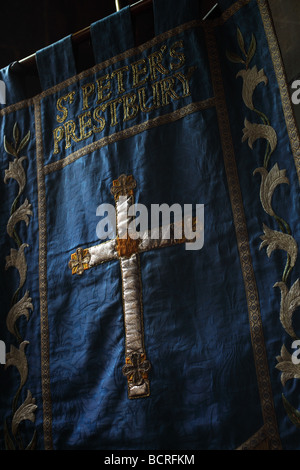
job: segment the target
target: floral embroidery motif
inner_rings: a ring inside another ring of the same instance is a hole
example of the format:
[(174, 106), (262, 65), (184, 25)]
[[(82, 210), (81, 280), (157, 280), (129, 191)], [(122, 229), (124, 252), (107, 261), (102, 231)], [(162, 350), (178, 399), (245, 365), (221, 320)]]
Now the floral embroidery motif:
[(151, 366), (150, 362), (146, 358), (145, 354), (134, 353), (130, 355), (132, 356), (126, 358), (126, 364), (123, 366), (122, 371), (123, 375), (127, 377), (128, 381), (132, 383), (132, 385), (141, 386), (144, 382), (144, 380), (148, 378), (147, 372), (150, 370)]
[(72, 271), (72, 274), (75, 274), (82, 275), (85, 270), (89, 269), (90, 254), (89, 253), (88, 249), (77, 248), (76, 253), (71, 254), (71, 259), (69, 262), (69, 267)]
[[(240, 50), (239, 54), (227, 51), (227, 57), (231, 62), (243, 64), (244, 68), (237, 73), (236, 78), (243, 78), (242, 95), (245, 106), (254, 113), (260, 119), (261, 123), (251, 122), (245, 117), (242, 142), (248, 141), (249, 146), (253, 151), (253, 145), (257, 139), (264, 139), (266, 143), (263, 166), (255, 169), (254, 174), (261, 174), (260, 195), (261, 204), (265, 212), (276, 221), (279, 231), (273, 230), (263, 223), (264, 234), (260, 237), (262, 241), (260, 248), (266, 247), (266, 253), (269, 258), (274, 250), (283, 250), (286, 254), (286, 263), (282, 275), (282, 279), (273, 286), (281, 290), (280, 321), (287, 334), (293, 339), (297, 338), (292, 323), (294, 313), (300, 305), (300, 283), (299, 279), (289, 288), (290, 275), (295, 265), (298, 254), (298, 247), (288, 223), (275, 212), (272, 203), (272, 199), (277, 187), (283, 184), (289, 184), (285, 169), (280, 169), (276, 162), (270, 169), (270, 160), (277, 147), (277, 135), (268, 118), (263, 112), (257, 109), (254, 104), (254, 93), (258, 85), (263, 84), (265, 87), (268, 83), (268, 79), (263, 69), (258, 71), (256, 64), (250, 69), (250, 64), (255, 55), (256, 47), (256, 40), (253, 33), (248, 51), (246, 51), (245, 42), (242, 34), (238, 27), (237, 32), (237, 41)], [(281, 380), (283, 387), (288, 379), (300, 379), (300, 369), (298, 365), (293, 364), (291, 355), (283, 344), (281, 351), (281, 355), (277, 357), (278, 363), (275, 367), (281, 371)], [(300, 427), (300, 412), (293, 407), (283, 394), (283, 404), (290, 419), (294, 424)]]
[(14, 336), (18, 343), (18, 348), (11, 343), (10, 350), (6, 356), (6, 368), (13, 366), (17, 368), (20, 376), (20, 382), (12, 404), (12, 414), (11, 419), (5, 421), (5, 442), (7, 450), (29, 450), (35, 448), (37, 436), (36, 430), (34, 430), (32, 440), (26, 445), (24, 445), (20, 425), (23, 421), (28, 420), (35, 423), (35, 412), (37, 408), (36, 401), (28, 389), (27, 396), (24, 402), (19, 404), (22, 390), (28, 378), (28, 364), (26, 356), (25, 349), (29, 342), (23, 339), (18, 329), (17, 322), (22, 315), (29, 321), (29, 311), (33, 311), (33, 304), (28, 291), (20, 298), (22, 289), (26, 281), (27, 271), (26, 251), (29, 245), (21, 240), (16, 227), (20, 221), (24, 221), (27, 227), (33, 214), (31, 205), (26, 198), (20, 205), (19, 202), (20, 198), (25, 188), (26, 182), (26, 174), (23, 163), (28, 158), (25, 156), (19, 156), (21, 151), (26, 147), (30, 139), (30, 130), (21, 141), (20, 138), (20, 130), (16, 122), (13, 129), (13, 145), (4, 136), (4, 148), (6, 152), (14, 158), (9, 164), (8, 168), (5, 172), (4, 181), (7, 184), (9, 180), (15, 180), (18, 185), (18, 193), (12, 205), (9, 219), (7, 225), (7, 233), (17, 246), (17, 248), (11, 248), (10, 253), (6, 258), (6, 262), (5, 269), (14, 268), (19, 272), (19, 284), (13, 296), (11, 303), (11, 307), (7, 315), (6, 324), (9, 332)]
[(111, 193), (114, 197), (116, 201), (120, 196), (124, 196), (128, 197), (133, 195), (133, 191), (136, 187), (136, 182), (133, 177), (132, 175), (125, 175), (123, 174), (117, 179), (113, 181), (113, 185), (111, 189)]

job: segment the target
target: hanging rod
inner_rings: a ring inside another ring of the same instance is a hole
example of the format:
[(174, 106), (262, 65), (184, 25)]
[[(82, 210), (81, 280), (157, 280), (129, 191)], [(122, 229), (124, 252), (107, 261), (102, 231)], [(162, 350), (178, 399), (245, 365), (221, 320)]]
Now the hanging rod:
[[(136, 16), (141, 13), (145, 11), (151, 7), (152, 9), (152, 0), (140, 0), (135, 3), (129, 6), (133, 16)], [(17, 69), (19, 64), (23, 69), (31, 69), (36, 67), (36, 54), (34, 53), (16, 62), (12, 65), (17, 67)], [(73, 44), (79, 44), (90, 38), (90, 25), (71, 35)], [(214, 3), (216, 4), (209, 10), (209, 12), (201, 19), (206, 20), (209, 15), (218, 7), (218, 3)], [(116, 7), (116, 11), (120, 11), (120, 5), (119, 0), (115, 0)]]
[[(130, 6), (131, 13), (134, 15), (137, 15), (152, 6), (152, 0), (140, 0)], [(90, 36), (90, 26), (88, 26), (71, 35), (73, 44), (79, 44), (86, 40), (88, 40)], [(36, 54), (34, 53), (16, 62), (23, 67), (30, 69), (30, 68), (35, 67), (35, 60)], [(116, 8), (117, 12), (120, 9), (118, 0), (116, 0)]]

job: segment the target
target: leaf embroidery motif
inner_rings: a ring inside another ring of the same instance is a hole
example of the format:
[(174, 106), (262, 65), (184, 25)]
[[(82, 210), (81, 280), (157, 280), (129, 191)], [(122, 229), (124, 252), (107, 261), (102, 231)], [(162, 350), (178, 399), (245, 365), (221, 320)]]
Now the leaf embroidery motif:
[(8, 179), (14, 179), (18, 182), (19, 186), (19, 188), (18, 197), (23, 192), (26, 184), (26, 177), (24, 169), (22, 163), (27, 157), (24, 156), (20, 158), (16, 158), (11, 162), (9, 162), (9, 167), (5, 172), (4, 183), (7, 183)]
[(5, 269), (7, 269), (11, 267), (15, 267), (19, 272), (20, 277), (19, 290), (24, 284), (26, 279), (27, 271), (27, 264), (24, 252), (24, 249), (28, 247), (29, 245), (25, 243), (23, 244), (22, 244), (18, 250), (14, 249), (11, 249), (10, 255), (6, 257), (6, 264)]
[(7, 327), (10, 332), (10, 333), (15, 334), (15, 324), (19, 317), (23, 315), (26, 317), (27, 321), (29, 320), (29, 309), (33, 310), (32, 300), (29, 296), (29, 292), (27, 290), (25, 294), (16, 304), (15, 303), (12, 307), (9, 312), (7, 316), (6, 323)]
[[(286, 250), (287, 258), (281, 281), (275, 284), (281, 291), (280, 320), (286, 331), (292, 338), (296, 337), (292, 324), (292, 315), (300, 304), (299, 287), (299, 280), (297, 280), (289, 291), (286, 283), (295, 265), (298, 249), (289, 224), (275, 213), (272, 206), (272, 197), (277, 186), (281, 184), (290, 184), (285, 170), (279, 170), (278, 165), (274, 165), (269, 173), (268, 168), (270, 159), (277, 146), (277, 135), (268, 118), (263, 112), (255, 108), (253, 101), (253, 95), (256, 88), (260, 83), (269, 84), (263, 69), (258, 71), (256, 65), (249, 70), (249, 65), (256, 51), (256, 40), (253, 34), (247, 54), (245, 48), (245, 42), (241, 31), (237, 27), (237, 42), (245, 60), (236, 54), (225, 52), (231, 62), (244, 64), (245, 68), (236, 74), (236, 78), (243, 77), (242, 96), (244, 104), (260, 118), (262, 124), (250, 123), (245, 117), (242, 142), (248, 141), (249, 146), (253, 151), (253, 144), (259, 137), (267, 140), (263, 162), (263, 167), (258, 168), (253, 172), (261, 174), (260, 198), (264, 211), (276, 220), (281, 232), (277, 232), (264, 225), (264, 236), (261, 236), (262, 241), (260, 248), (267, 246), (266, 252), (269, 257), (274, 249)], [(283, 386), (288, 378), (299, 378), (299, 368), (295, 369), (295, 365), (291, 361), (290, 356), (284, 346), (281, 351), (281, 355), (277, 359), (279, 363), (276, 367), (283, 372), (281, 379)], [(289, 418), (295, 425), (300, 427), (300, 412), (290, 404), (283, 394), (282, 396), (284, 407)]]
[(229, 60), (234, 63), (241, 63), (245, 65), (246, 69), (248, 69), (250, 63), (255, 53), (256, 49), (256, 40), (254, 35), (252, 33), (251, 42), (247, 53), (247, 51), (246, 51), (244, 38), (239, 28), (237, 28), (237, 41), (241, 51), (244, 58), (240, 57), (238, 54), (228, 51), (226, 51), (226, 55)]
[(19, 221), (23, 220), (26, 224), (27, 227), (29, 224), (29, 216), (33, 215), (31, 208), (33, 207), (29, 203), (27, 199), (25, 199), (24, 203), (16, 209), (16, 210), (11, 216), (8, 221), (7, 226), (7, 232), (10, 237), (13, 237), (13, 233), (15, 226)]
[(6, 367), (15, 366), (19, 372), (20, 376), (20, 383), (12, 402), (12, 417), (9, 423), (6, 418), (4, 424), (5, 443), (6, 449), (11, 449), (30, 450), (36, 448), (37, 437), (37, 433), (35, 429), (33, 435), (29, 443), (24, 447), (23, 439), (21, 435), (22, 431), (19, 427), (20, 422), (26, 419), (35, 422), (35, 412), (37, 407), (31, 394), (28, 390), (26, 401), (18, 407), (20, 396), (28, 376), (28, 365), (25, 352), (25, 348), (29, 342), (22, 339), (17, 327), (17, 321), (20, 316), (25, 316), (28, 322), (29, 316), (29, 309), (33, 310), (32, 300), (29, 296), (28, 290), (20, 300), (21, 290), (26, 281), (27, 269), (27, 264), (24, 251), (29, 245), (22, 242), (16, 230), (16, 224), (23, 220), (28, 227), (30, 215), (32, 216), (32, 206), (26, 198), (20, 205), (20, 198), (25, 188), (27, 179), (25, 169), (22, 162), (28, 158), (25, 156), (19, 157), (20, 152), (27, 146), (30, 138), (30, 130), (22, 139), (18, 124), (15, 123), (13, 129), (13, 144), (4, 135), (4, 148), (7, 153), (14, 157), (13, 161), (9, 161), (8, 168), (5, 172), (4, 179), (5, 185), (10, 179), (15, 180), (18, 184), (19, 188), (11, 207), (10, 216), (7, 225), (7, 233), (17, 245), (18, 249), (11, 249), (10, 255), (6, 257), (6, 264), (5, 269), (13, 267), (18, 270), (20, 278), (19, 286), (14, 293), (11, 303), (11, 307), (7, 315), (6, 322), (7, 328), (15, 337), (19, 344), (19, 350), (13, 345), (11, 345), (10, 351), (7, 355)]
[(292, 317), (295, 311), (300, 305), (300, 282), (298, 278), (289, 290), (287, 286), (284, 282), (277, 282), (273, 287), (279, 287), (281, 292), (280, 320), (286, 332), (293, 338), (298, 338), (293, 328), (292, 323)]
[(265, 169), (267, 168), (262, 167), (255, 169), (253, 174), (260, 173), (262, 178), (261, 180), (260, 193), (260, 197), (262, 205), (266, 213), (267, 213), (271, 216), (275, 217), (276, 215), (272, 207), (272, 197), (276, 187), (279, 185), (284, 183), (289, 184), (289, 180), (286, 176), (286, 170), (279, 170), (277, 162), (269, 172)]
[(28, 389), (27, 394), (27, 396), (23, 404), (18, 408), (13, 417), (12, 422), (12, 432), (14, 436), (16, 436), (18, 427), (21, 422), (25, 420), (29, 420), (34, 423), (35, 421), (35, 416), (34, 412), (36, 411), (37, 407), (35, 398), (33, 398), (31, 393)]
[(260, 138), (266, 139), (269, 142), (272, 154), (277, 145), (277, 136), (275, 130), (270, 125), (251, 123), (245, 117), (243, 132), (242, 142), (245, 142), (248, 138), (248, 143), (249, 147), (253, 150), (253, 145), (256, 140)]
[(290, 264), (292, 268), (294, 266), (297, 258), (298, 248), (297, 244), (294, 238), (287, 234), (273, 230), (269, 228), (264, 224), (263, 225), (264, 235), (260, 237), (263, 241), (260, 246), (261, 250), (264, 246), (268, 246), (266, 252), (268, 257), (270, 257), (273, 251), (277, 249), (284, 250), (289, 254), (290, 258)]
[(286, 382), (291, 379), (295, 378), (296, 379), (300, 379), (300, 364), (295, 364), (293, 363), (291, 358), (292, 358), (291, 354), (287, 351), (286, 347), (283, 344), (281, 351), (281, 355), (276, 358), (278, 362), (278, 363), (275, 367), (282, 372), (281, 377), (281, 382), (284, 387), (286, 383)]
[(241, 70), (237, 73), (236, 77), (242, 77), (243, 80), (242, 97), (245, 104), (250, 110), (254, 110), (253, 99), (253, 94), (256, 88), (259, 83), (263, 83), (267, 86), (268, 80), (262, 68), (259, 72), (255, 64), (254, 68)]
[(30, 343), (27, 341), (23, 341), (20, 345), (18, 350), (15, 346), (11, 345), (10, 351), (6, 356), (6, 368), (11, 366), (15, 366), (18, 370), (20, 375), (21, 381), (20, 380), (19, 391), (23, 387), (27, 379), (28, 373), (28, 366), (27, 359), (25, 353), (25, 347)]
[(11, 144), (7, 139), (5, 135), (4, 138), (4, 148), (7, 153), (12, 156), (17, 157), (21, 151), (28, 143), (30, 139), (30, 131), (28, 131), (24, 138), (22, 140), (19, 145), (20, 133), (20, 131), (17, 123), (15, 123), (13, 128), (13, 132), (14, 144)]

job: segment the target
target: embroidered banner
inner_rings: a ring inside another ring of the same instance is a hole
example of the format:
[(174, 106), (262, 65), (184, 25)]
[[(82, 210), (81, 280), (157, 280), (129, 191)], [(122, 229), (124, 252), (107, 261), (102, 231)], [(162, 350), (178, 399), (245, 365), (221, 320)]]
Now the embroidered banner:
[[(298, 219), (299, 209), (300, 148), (282, 63), (266, 0), (221, 1), (222, 13), (220, 18), (201, 21), (197, 0), (178, 2), (178, 8), (166, 9), (170, 2), (153, 1), (156, 37), (135, 48), (129, 8), (90, 26), (96, 66), (77, 75), (69, 37), (37, 53), (37, 63), (43, 92), (27, 100), (10, 66), (0, 72), (0, 78), (7, 84), (6, 105), (0, 110), (1, 118), (1, 284), (1, 345), (6, 347), (6, 366), (0, 366), (1, 400), (0, 446), (4, 449), (271, 449), (299, 449), (300, 401), (297, 312), (300, 296), (298, 246), (300, 238)], [(156, 207), (169, 208), (169, 221), (158, 219), (154, 229), (151, 224)], [(201, 243), (193, 247), (201, 218)], [(135, 238), (122, 230), (135, 224)], [(123, 34), (113, 34), (117, 23)], [(106, 237), (98, 234), (105, 225)], [(204, 220), (196, 210), (204, 210)], [(190, 221), (189, 234), (184, 230)]]

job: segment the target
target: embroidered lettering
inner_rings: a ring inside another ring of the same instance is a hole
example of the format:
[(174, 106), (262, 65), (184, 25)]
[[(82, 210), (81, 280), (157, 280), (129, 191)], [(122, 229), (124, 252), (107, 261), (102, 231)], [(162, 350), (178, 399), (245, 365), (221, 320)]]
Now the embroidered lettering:
[(71, 104), (74, 102), (75, 92), (76, 91), (73, 91), (64, 96), (59, 98), (57, 101), (57, 110), (61, 112), (63, 116), (59, 115), (58, 114), (56, 118), (58, 122), (63, 123), (66, 119), (68, 115), (68, 108), (61, 103), (66, 102), (68, 101), (70, 105)]
[(186, 62), (186, 58), (183, 49), (185, 44), (181, 40), (173, 43), (168, 50), (167, 45), (162, 45), (159, 50), (152, 52), (146, 57), (141, 58), (107, 73), (91, 82), (83, 84), (80, 88), (82, 108), (82, 112), (68, 120), (70, 107), (75, 101), (76, 91), (72, 91), (58, 98), (56, 104), (57, 111), (56, 120), (60, 125), (53, 130), (53, 155), (57, 154), (62, 150), (71, 148), (72, 144), (86, 140), (94, 134), (99, 134), (104, 131), (106, 126), (115, 127), (120, 123), (129, 121), (135, 118), (140, 114), (146, 113), (148, 114), (161, 107), (169, 105), (173, 102), (191, 96), (190, 81), (196, 67), (190, 67), (186, 70), (182, 69)]

